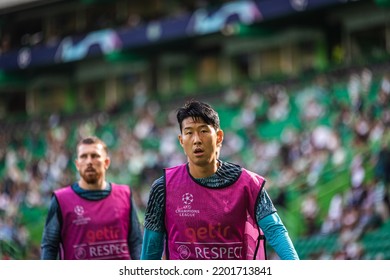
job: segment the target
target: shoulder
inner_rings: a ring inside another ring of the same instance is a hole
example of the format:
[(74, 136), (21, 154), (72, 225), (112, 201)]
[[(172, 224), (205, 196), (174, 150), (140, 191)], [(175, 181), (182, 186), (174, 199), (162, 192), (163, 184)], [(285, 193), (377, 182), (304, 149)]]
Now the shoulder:
[(217, 171), (217, 173), (220, 177), (224, 178), (228, 181), (232, 182), (237, 180), (240, 176), (243, 170), (241, 166), (237, 164), (229, 162), (221, 161), (219, 161), (220, 165), (220, 166)]
[(130, 188), (128, 185), (122, 184), (111, 183), (111, 187), (114, 188), (122, 189), (126, 189)]
[(165, 175), (164, 175), (160, 177), (153, 182), (151, 187), (150, 196), (156, 197), (156, 196), (160, 197), (161, 196), (165, 196)]
[(145, 214), (144, 227), (150, 230), (160, 232), (165, 232), (164, 219), (165, 197), (165, 176), (161, 176), (161, 177), (154, 181), (152, 185), (149, 197), (148, 203)]
[(49, 211), (52, 210), (57, 211), (59, 207), (58, 198), (54, 195), (53, 194), (50, 200), (49, 207)]
[(219, 161), (220, 165), (220, 170), (223, 171), (227, 171), (235, 173), (240, 174), (243, 168), (238, 164), (226, 161)]
[(111, 187), (112, 191), (122, 192), (129, 193), (130, 193), (130, 187), (127, 185), (121, 184), (111, 183)]
[(69, 185), (62, 187), (58, 189), (54, 190), (53, 194), (57, 195), (58, 194), (69, 192), (69, 191), (73, 188)]
[(53, 192), (53, 197), (55, 197), (58, 201), (58, 199), (62, 200), (63, 199), (67, 199), (75, 193), (71, 186), (66, 186), (61, 188), (60, 188), (54, 191)]
[(252, 171), (248, 170), (244, 168), (242, 173), (249, 178), (249, 179), (254, 181), (254, 182), (262, 187), (263, 187), (266, 182), (266, 179), (262, 176)]
[[(173, 176), (174, 176), (178, 173), (182, 172), (188, 168), (188, 164), (187, 163), (183, 163), (185, 164), (182, 164), (165, 168), (164, 169), (164, 177), (165, 175), (168, 179)], [(165, 181), (165, 177), (164, 178)]]

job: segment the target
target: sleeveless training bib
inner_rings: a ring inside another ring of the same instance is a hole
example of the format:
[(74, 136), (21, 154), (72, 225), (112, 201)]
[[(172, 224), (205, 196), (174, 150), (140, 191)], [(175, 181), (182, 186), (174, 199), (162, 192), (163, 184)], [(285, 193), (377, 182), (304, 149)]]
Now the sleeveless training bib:
[(187, 170), (186, 164), (165, 169), (166, 187), (166, 211), (165, 220), (167, 231), (167, 258), (172, 259), (193, 259), (197, 260), (214, 259), (265, 259), (264, 237), (255, 220), (255, 208), (257, 197), (264, 184), (265, 180), (260, 176), (244, 169), (236, 182), (228, 187), (220, 188), (208, 188), (197, 184), (190, 176)]
[(69, 260), (76, 259), (83, 260), (92, 259), (130, 259), (129, 249), (127, 243), (127, 239), (129, 230), (130, 210), (130, 187), (123, 185), (118, 185), (112, 184), (112, 189), (110, 195), (102, 200), (92, 201), (84, 199), (75, 193), (70, 186), (55, 191), (54, 194), (57, 198), (61, 211), (63, 220), (61, 234), (61, 259), (65, 259)]

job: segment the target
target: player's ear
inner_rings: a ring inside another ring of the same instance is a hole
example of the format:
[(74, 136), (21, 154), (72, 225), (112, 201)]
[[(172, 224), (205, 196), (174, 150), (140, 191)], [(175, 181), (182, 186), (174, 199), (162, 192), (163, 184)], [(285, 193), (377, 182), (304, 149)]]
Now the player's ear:
[(183, 145), (183, 140), (181, 134), (179, 134), (178, 137), (179, 142), (182, 147)]
[(79, 162), (77, 157), (74, 161), (75, 166), (78, 171), (79, 169)]
[(217, 133), (217, 145), (218, 147), (222, 146), (222, 143), (224, 138), (224, 134), (223, 130), (219, 129), (216, 133)]
[(107, 170), (109, 168), (111, 161), (110, 157), (107, 156), (104, 162), (105, 169)]

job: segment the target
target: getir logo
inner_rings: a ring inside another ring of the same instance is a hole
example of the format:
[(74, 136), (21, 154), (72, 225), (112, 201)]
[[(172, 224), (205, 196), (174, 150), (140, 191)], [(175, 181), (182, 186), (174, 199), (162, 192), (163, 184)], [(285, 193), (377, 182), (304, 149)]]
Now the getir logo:
[(192, 242), (208, 240), (212, 240), (216, 238), (225, 238), (229, 235), (230, 227), (231, 226), (223, 226), (219, 223), (216, 225), (208, 224), (208, 226), (193, 228), (194, 227), (189, 227), (185, 229), (185, 236)]
[(109, 240), (117, 240), (119, 237), (119, 228), (117, 228), (112, 226), (108, 227), (106, 226), (101, 229), (97, 230), (89, 230), (86, 232), (86, 236), (89, 243), (92, 243), (100, 241)]

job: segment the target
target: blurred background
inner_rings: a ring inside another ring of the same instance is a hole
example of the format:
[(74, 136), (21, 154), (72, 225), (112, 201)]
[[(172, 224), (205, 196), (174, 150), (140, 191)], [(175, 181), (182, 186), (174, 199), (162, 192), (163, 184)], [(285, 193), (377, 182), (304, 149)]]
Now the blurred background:
[[(259, 0), (255, 1), (159, 0), (130, 1), (126, 0), (0, 0), (0, 259), (39, 259), (41, 237), (52, 191), (75, 181), (78, 177), (74, 165), (76, 142), (83, 136), (94, 134), (106, 141), (110, 149), (112, 162), (108, 175), (109, 181), (131, 185), (142, 224), (151, 183), (162, 174), (162, 168), (183, 162), (185, 158), (177, 140), (179, 131), (175, 118), (175, 109), (191, 96), (208, 102), (219, 111), (225, 138), (221, 158), (227, 161), (237, 162), (267, 178), (266, 188), (278, 210), (302, 259), (390, 259), (390, 149), (390, 0)], [(274, 252), (269, 248), (269, 258), (276, 259)]]

